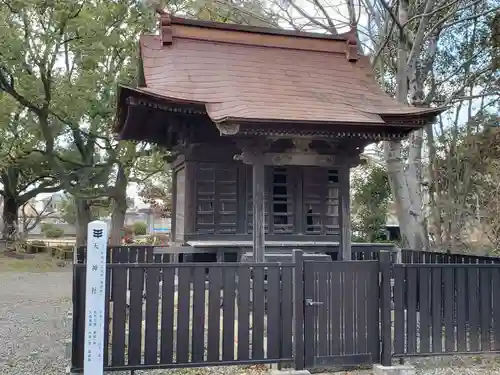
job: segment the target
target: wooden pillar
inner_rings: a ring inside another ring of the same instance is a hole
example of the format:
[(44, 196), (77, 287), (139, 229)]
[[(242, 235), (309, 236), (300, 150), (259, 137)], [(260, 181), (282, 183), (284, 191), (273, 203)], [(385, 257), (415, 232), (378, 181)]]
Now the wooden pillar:
[(253, 179), (252, 183), (253, 193), (253, 253), (255, 262), (265, 262), (265, 224), (264, 203), (265, 181), (265, 170), (264, 163), (262, 158), (254, 158), (252, 165)]
[(339, 188), (340, 208), (339, 212), (340, 226), (340, 239), (339, 254), (341, 260), (351, 260), (351, 227), (350, 204), (350, 171), (348, 163), (344, 162), (341, 166), (339, 172)]
[(243, 140), (238, 141), (239, 146), (242, 151), (242, 155), (235, 155), (234, 159), (243, 161), (243, 163), (248, 164), (252, 166), (252, 178), (253, 220), (253, 258), (255, 262), (265, 262), (265, 210), (264, 206), (265, 186), (265, 153), (270, 145), (270, 140), (264, 139), (252, 139), (251, 141)]

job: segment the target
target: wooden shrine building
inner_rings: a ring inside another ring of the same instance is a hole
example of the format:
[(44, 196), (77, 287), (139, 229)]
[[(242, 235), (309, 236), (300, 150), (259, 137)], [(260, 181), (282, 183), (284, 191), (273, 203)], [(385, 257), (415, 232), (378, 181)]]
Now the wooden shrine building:
[(413, 130), (431, 122), (441, 109), (417, 108), (400, 104), (383, 92), (376, 83), (368, 57), (359, 56), (355, 30), (341, 35), (327, 35), (181, 19), (161, 14), (159, 35), (143, 35), (140, 40), (140, 70), (137, 88), (120, 86), (116, 131), (122, 139), (153, 142), (162, 145), (172, 152), (173, 192), (172, 241), (177, 246), (205, 247), (216, 246), (254, 249), (255, 260), (264, 260), (264, 248), (286, 248), (321, 249), (338, 246), (345, 257), (350, 253), (351, 237), (349, 198), (349, 169), (359, 163), (359, 156), (365, 146), (373, 142), (404, 138)]

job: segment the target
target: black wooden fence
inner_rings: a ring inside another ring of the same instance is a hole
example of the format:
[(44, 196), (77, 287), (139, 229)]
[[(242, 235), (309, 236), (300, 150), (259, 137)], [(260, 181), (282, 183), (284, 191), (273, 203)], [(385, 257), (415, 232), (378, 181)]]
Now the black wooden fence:
[[(107, 263), (141, 263), (169, 263), (173, 261), (174, 257), (168, 252), (169, 248), (165, 247), (149, 245), (133, 245), (129, 246), (109, 246), (107, 249)], [(392, 261), (396, 262), (396, 254), (398, 250), (391, 243), (369, 244), (358, 244), (354, 243), (352, 246), (352, 260), (379, 260), (379, 255), (381, 251), (390, 251)], [(79, 247), (74, 258), (74, 262), (80, 264), (85, 263), (86, 259), (86, 247)], [(340, 260), (338, 247), (333, 247), (325, 252), (335, 261)], [(213, 259), (224, 259), (224, 257), (215, 255), (219, 250), (210, 249), (210, 254), (214, 254)], [(209, 254), (205, 248), (196, 249), (195, 254)], [(222, 253), (232, 253), (238, 250), (219, 249)], [(182, 262), (184, 253), (180, 253), (180, 262)], [(231, 259), (237, 259), (237, 256), (232, 256)], [(192, 249), (188, 254), (193, 254)]]
[[(495, 259), (453, 258), (422, 258), (422, 263), (394, 264), (391, 252), (367, 253), (366, 260), (339, 262), (302, 261), (302, 251), (295, 251), (295, 263), (169, 263), (164, 254), (154, 254), (153, 247), (120, 248), (109, 249), (107, 271), (104, 361), (106, 370), (129, 370), (242, 364), (290, 363), (298, 369), (320, 367), (324, 365), (352, 365), (377, 362), (390, 365), (392, 358), (431, 355), (492, 353), (500, 352), (500, 295), (496, 292), (500, 287), (500, 266)], [(74, 266), (72, 371), (81, 372), (83, 368), (85, 313), (85, 284), (86, 266), (82, 257)], [(433, 260), (442, 263), (430, 264), (424, 262)]]
[(393, 356), (398, 357), (441, 355), (475, 354), (486, 352), (500, 352), (500, 292), (500, 264), (412, 264), (410, 265), (394, 265), (394, 285)]
[[(171, 263), (171, 254), (156, 251), (162, 247), (147, 245), (133, 245), (131, 246), (111, 246), (107, 247), (106, 262), (115, 264), (134, 263), (144, 264), (145, 263)], [(86, 262), (86, 247), (78, 247), (74, 259), (74, 263), (82, 264)]]
[(480, 256), (469, 254), (460, 253), (438, 252), (423, 251), (407, 249), (401, 249), (401, 262), (404, 264), (473, 264), (484, 263), (489, 264), (493, 263), (500, 264), (500, 258), (496, 257)]
[[(398, 254), (400, 252), (400, 259), (402, 264), (474, 264), (493, 263), (500, 264), (500, 257), (479, 256), (471, 254), (442, 252), (420, 251), (408, 249), (398, 249), (390, 243), (364, 244), (358, 244), (354, 243), (352, 246), (352, 260), (379, 260), (379, 255), (381, 251), (386, 251), (390, 252), (392, 261), (397, 264)], [(173, 259), (172, 254), (168, 253), (168, 247), (161, 247), (150, 245), (134, 245), (130, 246), (110, 246), (107, 250), (107, 263), (170, 263)], [(85, 247), (79, 247), (77, 251), (75, 259), (76, 263), (85, 263)], [(339, 255), (338, 248), (333, 248), (325, 252), (335, 261), (339, 260)], [(199, 249), (197, 253), (203, 253), (207, 250)], [(226, 249), (221, 252), (230, 252)], [(238, 259), (235, 255), (232, 259)], [(157, 251), (162, 248), (164, 251)], [(224, 257), (217, 257), (221, 259)]]
[[(202, 366), (269, 363), (293, 361), (292, 346), (292, 290), (293, 264), (285, 265), (274, 263), (248, 264), (225, 263), (193, 264), (154, 264), (108, 264), (108, 273), (112, 271), (111, 287), (114, 297), (112, 302), (107, 297), (104, 356), (105, 370), (131, 370)], [(75, 307), (72, 363), (73, 371), (81, 371), (83, 365), (85, 314), (85, 265), (77, 265), (75, 269), (78, 301)], [(130, 290), (127, 290), (127, 276), (130, 280)]]

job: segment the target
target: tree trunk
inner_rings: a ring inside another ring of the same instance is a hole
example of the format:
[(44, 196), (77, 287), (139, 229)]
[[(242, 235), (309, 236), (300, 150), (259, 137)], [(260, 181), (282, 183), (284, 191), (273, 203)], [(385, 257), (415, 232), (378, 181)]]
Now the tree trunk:
[[(401, 142), (385, 142), (384, 147), (385, 157), (387, 162), (389, 182), (396, 205), (397, 214), (404, 246), (420, 250), (428, 247), (428, 238), (422, 210), (422, 199), (420, 189), (421, 180), (419, 176), (421, 164), (422, 130), (418, 130), (409, 137), (409, 154), (410, 158), (407, 171), (405, 170), (402, 158), (402, 147)], [(397, 87), (396, 97), (399, 102), (407, 104), (408, 88), (408, 80), (414, 73), (409, 71), (415, 64), (408, 65), (408, 52), (405, 37), (401, 32), (398, 48)], [(400, 0), (398, 10), (400, 24), (404, 25), (408, 20), (408, 0)]]
[(11, 196), (6, 192), (4, 196), (3, 214), (2, 212), (4, 226), (2, 235), (4, 240), (13, 241), (16, 239), (18, 224), (18, 212), (20, 206), (15, 196)]
[(116, 182), (114, 189), (113, 200), (113, 207), (111, 217), (111, 228), (110, 239), (109, 241), (110, 245), (119, 245), (121, 242), (121, 237), (122, 231), (124, 227), (127, 208), (126, 191), (128, 180), (124, 167), (121, 164), (118, 169), (117, 177)]
[(76, 214), (76, 245), (77, 247), (85, 245), (87, 240), (87, 232), (88, 224), (91, 222), (92, 218), (91, 208), (88, 200), (83, 199), (75, 198)]

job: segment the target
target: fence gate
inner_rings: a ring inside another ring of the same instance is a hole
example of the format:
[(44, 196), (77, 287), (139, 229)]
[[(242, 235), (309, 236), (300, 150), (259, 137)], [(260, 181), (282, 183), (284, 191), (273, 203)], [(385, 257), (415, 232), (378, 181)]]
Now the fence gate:
[(379, 265), (377, 261), (360, 261), (334, 262), (304, 261), (304, 297), (305, 301), (304, 316), (305, 323), (304, 330), (305, 362), (306, 368), (367, 364), (376, 363), (379, 359)]

